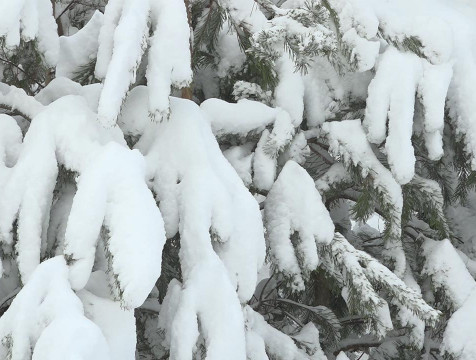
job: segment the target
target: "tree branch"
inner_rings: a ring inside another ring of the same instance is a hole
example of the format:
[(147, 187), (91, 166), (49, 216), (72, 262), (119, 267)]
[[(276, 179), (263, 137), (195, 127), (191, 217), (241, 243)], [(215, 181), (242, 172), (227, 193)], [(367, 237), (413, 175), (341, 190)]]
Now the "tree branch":
[[(22, 68), (11, 61), (7, 59), (5, 59), (0, 57), (0, 61), (1, 61), (14, 67), (23, 73), (28, 76), (30, 76), (30, 75), (26, 73), (26, 71), (22, 69)], [(33, 81), (42, 89), (44, 88), (44, 85), (43, 85), (36, 80)]]

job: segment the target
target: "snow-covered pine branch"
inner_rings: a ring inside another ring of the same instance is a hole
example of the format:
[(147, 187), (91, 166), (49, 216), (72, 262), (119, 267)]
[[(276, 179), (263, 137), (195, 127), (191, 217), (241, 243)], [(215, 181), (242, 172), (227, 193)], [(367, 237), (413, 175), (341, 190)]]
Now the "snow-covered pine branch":
[(476, 215), (475, 104), (472, 87), (476, 80), (476, 7), (468, 1), (440, 0), (84, 0), (0, 0), (0, 299), (0, 357), (14, 360), (81, 358), (86, 359), (259, 360), (320, 359), (386, 359), (475, 358), (473, 322), (475, 258), (474, 223)]

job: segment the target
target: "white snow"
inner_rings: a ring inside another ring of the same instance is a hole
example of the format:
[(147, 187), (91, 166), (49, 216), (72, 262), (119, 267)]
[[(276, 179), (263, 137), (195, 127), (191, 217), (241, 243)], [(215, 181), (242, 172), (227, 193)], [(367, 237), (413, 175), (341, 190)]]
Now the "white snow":
[(168, 97), (172, 86), (179, 88), (188, 86), (192, 80), (190, 45), (190, 31), (187, 16), (187, 12), (184, 1), (178, 0), (157, 0), (151, 2), (151, 15), (154, 28), (154, 34), (150, 41), (151, 46), (149, 50), (148, 59), (147, 76), (149, 92), (149, 111), (152, 119), (161, 120), (168, 118), (169, 110), (169, 101)]
[(371, 176), (373, 182), (377, 190), (381, 193), (385, 200), (392, 208), (392, 220), (393, 224), (390, 230), (391, 238), (387, 241), (386, 248), (387, 255), (391, 257), (395, 262), (395, 273), (402, 278), (406, 267), (406, 261), (401, 242), (401, 230), (400, 225), (403, 202), (403, 198), (401, 188), (394, 178), (391, 172), (381, 164), (373, 152), (369, 144), (366, 140), (366, 136), (359, 120), (345, 120), (345, 121), (325, 123), (322, 128), (328, 139), (330, 147), (330, 152), (336, 156), (341, 155), (344, 163), (359, 166), (364, 177)]
[(273, 123), (278, 115), (282, 110), (270, 107), (259, 102), (245, 99), (240, 100), (235, 104), (226, 102), (220, 99), (212, 98), (203, 102), (200, 107), (210, 122), (214, 135), (218, 137), (229, 134), (233, 134), (245, 136), (251, 132), (259, 133), (267, 126)]
[(267, 353), (278, 360), (304, 360), (309, 358), (307, 354), (296, 346), (294, 342), (290, 337), (269, 325), (261, 315), (248, 306), (243, 309), (246, 321), (245, 323), (247, 331), (246, 335), (247, 341), (247, 355), (252, 360), (259, 360), (266, 359), (265, 348)]
[(19, 0), (14, 3), (7, 1), (0, 2), (0, 37), (5, 37), (5, 43), (8, 49), (20, 45), (20, 38), (25, 41), (38, 40), (38, 48), (44, 54), (47, 64), (52, 67), (57, 64), (59, 52), (59, 43), (57, 29), (57, 25), (53, 16), (53, 10), (51, 1), (47, 0)]
[(474, 334), (475, 330), (474, 325), (476, 322), (476, 291), (473, 286), (473, 289), (464, 303), (451, 317), (449, 320), (445, 330), (440, 348), (442, 352), (446, 352), (461, 360), (470, 360), (476, 358), (476, 343), (474, 339)]
[(56, 76), (61, 77), (74, 78), (76, 72), (80, 70), (82, 66), (87, 65), (90, 61), (94, 61), (97, 53), (99, 44), (98, 40), (100, 29), (103, 24), (104, 16), (101, 12), (97, 11), (94, 14), (84, 27), (73, 35), (69, 36), (61, 36), (59, 40), (60, 45), (59, 54), (59, 59), (56, 68)]
[[(65, 251), (72, 261), (71, 274), (74, 288), (78, 290), (84, 287), (89, 277), (94, 260), (95, 246), (103, 221), (110, 234), (108, 251), (111, 255), (110, 264), (111, 278), (121, 291), (121, 300), (126, 307), (137, 307), (143, 302), (160, 273), (160, 263), (157, 259), (165, 239), (161, 217), (145, 181), (145, 163), (138, 151), (132, 151), (123, 146), (124, 141), (119, 129), (105, 130), (97, 123), (95, 114), (89, 108), (85, 99), (78, 96), (66, 96), (48, 106), (33, 119), (25, 138), (17, 160), (13, 167), (2, 169), (1, 176), (0, 228), (2, 241), (8, 243), (12, 241), (11, 226), (18, 213), (18, 240), (16, 247), (19, 252), (17, 259), (22, 281), (26, 283), (40, 261), (40, 248), (47, 248), (47, 227), (49, 223), (50, 208), (59, 164), (80, 174), (77, 191), (68, 220), (65, 237)], [(19, 132), (11, 122), (4, 121), (17, 135), (16, 141), (20, 141)], [(141, 261), (131, 262), (134, 257), (140, 257)], [(7, 153), (7, 160), (12, 161), (12, 155)], [(128, 212), (134, 208), (134, 217)]]
[(104, 22), (100, 30), (98, 56), (96, 67), (96, 75), (104, 80), (104, 85), (99, 102), (98, 113), (99, 122), (106, 127), (114, 126), (123, 101), (130, 85), (135, 81), (137, 68), (145, 50), (148, 31), (148, 20), (150, 7), (149, 0), (115, 0), (109, 1), (105, 11)]
[(83, 307), (80, 300), (71, 289), (68, 279), (68, 268), (63, 257), (59, 256), (46, 261), (37, 267), (29, 282), (16, 297), (7, 311), (0, 319), (0, 334), (2, 338), (9, 337), (10, 341), (2, 342), (0, 346), (0, 356), (5, 359), (10, 352), (12, 360), (20, 360), (31, 357), (36, 360), (42, 360), (51, 359), (58, 360), (67, 358), (101, 360), (110, 359), (109, 347), (100, 329), (84, 316)]
[(111, 359), (124, 360), (129, 360), (135, 358), (136, 346), (136, 328), (135, 323), (134, 310), (128, 310), (121, 307), (120, 303), (116, 302), (97, 291), (93, 291), (97, 288), (103, 291), (108, 288), (108, 282), (106, 274), (100, 271), (93, 273), (85, 289), (81, 290), (77, 293), (83, 304), (84, 308), (85, 316), (93, 322), (99, 327), (107, 342)]
[[(270, 252), (278, 269), (287, 275), (293, 277), (293, 285), (300, 290), (304, 290), (303, 278), (308, 276), (310, 272), (316, 269), (318, 265), (318, 259), (317, 244), (329, 244), (334, 234), (334, 226), (327, 210), (322, 202), (321, 197), (315, 187), (313, 180), (305, 170), (293, 161), (287, 161), (265, 200), (264, 215)], [(291, 238), (295, 235), (297, 231), (299, 239), (295, 250)]]
[(475, 289), (476, 283), (473, 278), (468, 272), (464, 263), (451, 243), (448, 239), (437, 241), (426, 239), (423, 245), (423, 253), (425, 257), (425, 263), (423, 269), (423, 273), (430, 276), (435, 287), (444, 289), (446, 297), (447, 295), (456, 309), (461, 307), (473, 291)]
[(257, 144), (253, 160), (253, 183), (257, 189), (269, 191), (274, 183), (276, 177), (276, 173), (277, 161), (275, 154), (268, 149), (267, 145), (270, 133), (266, 128), (262, 133), (260, 139)]
[[(363, 304), (369, 304), (370, 308), (376, 307), (376, 310), (366, 314), (377, 321), (372, 330), (379, 336), (384, 336), (386, 332), (393, 328), (388, 310), (387, 304), (377, 293), (371, 285), (377, 283), (390, 292), (389, 296), (394, 304), (401, 308), (406, 308), (405, 312), (411, 312), (417, 315), (419, 319), (430, 325), (435, 323), (439, 316), (439, 312), (430, 307), (422, 298), (421, 293), (408, 286), (390, 270), (366, 253), (356, 249), (340, 234), (336, 233), (330, 245), (332, 258), (324, 257), (323, 264), (327, 270), (341, 274), (343, 285), (343, 294), (349, 304), (358, 299), (358, 308), (367, 313), (368, 307)], [(342, 268), (335, 269), (336, 265)]]
[(252, 296), (256, 282), (257, 273), (264, 259), (264, 245), (262, 224), (258, 205), (230, 164), (223, 156), (202, 111), (192, 102), (171, 97), (171, 121), (158, 124), (151, 124), (136, 146), (146, 157), (148, 165), (148, 176), (156, 193), (164, 219), (168, 237), (173, 236), (179, 229), (181, 236), (181, 253), (184, 276), (187, 278), (200, 257), (217, 260), (210, 252), (212, 244), (210, 233), (218, 237), (213, 243), (213, 248), (227, 267), (231, 283), (236, 288), (242, 301)]

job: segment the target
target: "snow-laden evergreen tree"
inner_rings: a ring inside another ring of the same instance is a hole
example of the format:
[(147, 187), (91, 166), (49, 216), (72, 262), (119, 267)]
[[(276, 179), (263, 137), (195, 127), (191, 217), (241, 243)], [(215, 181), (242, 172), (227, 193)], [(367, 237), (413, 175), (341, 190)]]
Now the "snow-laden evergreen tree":
[(19, 360), (85, 359), (92, 360), (170, 359), (175, 360), (476, 359), (476, 93), (476, 4), (469, 0), (0, 0), (0, 359)]

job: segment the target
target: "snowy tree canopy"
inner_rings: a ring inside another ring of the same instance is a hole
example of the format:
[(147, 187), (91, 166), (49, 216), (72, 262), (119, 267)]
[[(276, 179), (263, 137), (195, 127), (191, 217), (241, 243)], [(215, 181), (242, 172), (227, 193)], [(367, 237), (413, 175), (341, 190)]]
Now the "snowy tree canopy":
[(92, 359), (251, 360), (476, 359), (476, 303), (476, 111), (476, 2), (465, 0), (0, 0), (0, 360)]

